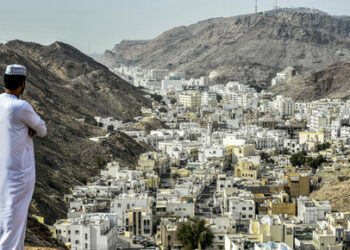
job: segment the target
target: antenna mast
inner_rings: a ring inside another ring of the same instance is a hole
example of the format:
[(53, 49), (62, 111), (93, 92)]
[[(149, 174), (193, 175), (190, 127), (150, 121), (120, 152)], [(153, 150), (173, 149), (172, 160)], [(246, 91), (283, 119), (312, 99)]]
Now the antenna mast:
[(276, 0), (275, 3), (275, 8), (274, 6), (275, 14), (279, 13), (278, 12), (278, 0)]
[(255, 11), (256, 15), (258, 11), (258, 2), (257, 1), (259, 0), (255, 0)]

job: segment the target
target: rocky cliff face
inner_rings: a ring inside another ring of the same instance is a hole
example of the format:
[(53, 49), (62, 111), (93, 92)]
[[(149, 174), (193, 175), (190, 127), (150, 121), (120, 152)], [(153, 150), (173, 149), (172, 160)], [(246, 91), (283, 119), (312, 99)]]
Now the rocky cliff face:
[[(139, 115), (141, 106), (151, 107), (150, 101), (143, 97), (144, 93), (130, 85), (112, 73), (108, 69), (69, 45), (57, 42), (48, 46), (42, 46), (37, 44), (18, 41), (13, 41), (0, 45), (0, 72), (4, 72), (6, 65), (16, 63), (26, 66), (28, 72), (26, 90), (23, 99), (28, 100), (47, 123), (48, 135), (42, 139), (36, 137), (35, 141), (37, 178), (34, 196), (29, 212), (45, 217), (45, 222), (52, 223), (57, 219), (66, 216), (67, 209), (63, 199), (63, 194), (68, 193), (73, 186), (84, 184), (88, 178), (97, 174), (104, 163), (112, 158), (121, 161), (125, 164), (132, 165), (140, 154), (150, 149), (145, 145), (141, 145), (124, 134), (117, 132), (101, 143), (92, 142), (89, 138), (99, 135), (104, 135), (106, 132), (85, 122), (78, 121), (77, 119), (84, 118), (91, 120), (93, 116), (111, 116), (123, 120), (129, 120), (135, 116)], [(1, 93), (4, 85), (0, 84)], [(3, 79), (1, 75), (0, 83)]]
[(305, 10), (301, 12), (283, 12), (276, 15), (266, 14), (249, 15), (226, 18), (217, 18), (204, 21), (188, 26), (177, 27), (162, 34), (153, 40), (143, 41), (124, 41), (117, 45), (111, 50), (107, 50), (100, 61), (109, 67), (115, 67), (122, 64), (135, 65), (147, 68), (167, 68), (186, 72), (187, 77), (197, 77), (203, 75), (210, 75), (215, 76), (220, 80), (236, 80), (254, 85), (263, 85), (270, 84), (270, 80), (276, 73), (287, 66), (294, 66), (301, 73), (320, 68), (337, 61), (342, 61), (350, 58), (350, 17), (335, 17), (321, 13), (309, 13)]
[(297, 76), (291, 79), (284, 83), (281, 83), (271, 88), (270, 91), (274, 92), (275, 94), (279, 94), (293, 98), (296, 101), (313, 101), (318, 100), (324, 98), (333, 98), (348, 99), (350, 96), (350, 60), (345, 62), (338, 62), (328, 66), (316, 72)]

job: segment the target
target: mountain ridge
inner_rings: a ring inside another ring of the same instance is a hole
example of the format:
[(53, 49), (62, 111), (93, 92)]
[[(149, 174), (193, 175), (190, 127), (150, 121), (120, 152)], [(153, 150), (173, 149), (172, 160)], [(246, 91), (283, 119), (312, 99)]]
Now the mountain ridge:
[(171, 29), (163, 33), (154, 39), (138, 41), (124, 41), (118, 44), (111, 50), (107, 50), (104, 55), (98, 61), (111, 68), (117, 67), (123, 64), (148, 68), (166, 68), (170, 70), (185, 72), (187, 78), (208, 75), (214, 71), (218, 73), (217, 81), (222, 82), (233, 80), (256, 86), (268, 87), (275, 74), (287, 66), (294, 66), (300, 73), (304, 73), (319, 69), (337, 61), (342, 61), (350, 58), (350, 17), (336, 17), (321, 13), (282, 12), (276, 15), (262, 14), (253, 14), (223, 18), (216, 18), (203, 21), (187, 26), (182, 26)]

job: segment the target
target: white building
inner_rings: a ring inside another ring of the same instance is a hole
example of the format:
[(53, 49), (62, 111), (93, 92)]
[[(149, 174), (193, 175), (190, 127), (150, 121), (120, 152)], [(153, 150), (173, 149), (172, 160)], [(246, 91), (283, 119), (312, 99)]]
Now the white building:
[(182, 79), (178, 80), (164, 79), (166, 80), (162, 80), (161, 85), (161, 89), (165, 91), (171, 91), (169, 90), (178, 91), (182, 90), (183, 81)]
[(282, 82), (283, 82), (293, 77), (296, 73), (295, 69), (292, 67), (288, 67), (281, 72), (277, 73), (275, 78), (272, 79), (271, 85), (274, 86), (279, 83)]
[(158, 81), (162, 80), (167, 76), (169, 75), (169, 71), (165, 69), (153, 69), (150, 71), (150, 75), (151, 79), (157, 80)]
[(216, 98), (217, 96), (215, 92), (205, 92), (202, 94), (201, 103), (202, 101), (202, 106), (209, 106), (209, 105), (214, 103), (212, 102), (217, 102), (217, 98)]
[(88, 249), (94, 250), (97, 249), (116, 249), (117, 245), (117, 238), (118, 240), (117, 232), (114, 228), (115, 221), (115, 215), (111, 214), (85, 214), (80, 217), (74, 218), (67, 220), (63, 220), (59, 221), (54, 224), (56, 231), (58, 240), (59, 240), (67, 244), (71, 243), (71, 249), (75, 250)]
[(266, 243), (255, 244), (254, 246), (254, 250), (293, 250), (287, 244), (283, 243), (268, 242)]
[(247, 199), (240, 197), (229, 197), (227, 206), (225, 214), (230, 217), (237, 220), (247, 220), (254, 219), (255, 217), (255, 203), (253, 199)]
[(287, 98), (279, 95), (279, 96), (276, 97), (275, 106), (281, 116), (285, 115), (288, 116), (294, 115), (295, 110), (295, 106), (294, 102), (291, 98)]
[(313, 223), (315, 223), (320, 220), (324, 220), (327, 213), (331, 213), (331, 205), (329, 201), (320, 201), (310, 200), (310, 198), (306, 197), (301, 197), (297, 199), (298, 207), (298, 219), (302, 222), (306, 224)]
[(98, 126), (102, 126), (104, 128), (113, 127), (113, 130), (116, 130), (122, 127), (123, 125), (123, 121), (116, 120), (115, 118), (111, 117), (105, 117), (107, 118), (99, 117), (94, 117), (96, 121)]

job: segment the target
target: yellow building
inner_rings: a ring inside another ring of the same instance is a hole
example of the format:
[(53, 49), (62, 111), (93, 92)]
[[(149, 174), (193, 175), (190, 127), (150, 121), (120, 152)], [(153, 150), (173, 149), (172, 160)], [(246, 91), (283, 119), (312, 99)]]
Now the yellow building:
[(150, 173), (155, 172), (160, 173), (164, 173), (169, 164), (169, 157), (159, 152), (148, 152), (139, 156), (138, 164), (136, 168), (138, 170), (144, 172)]
[(256, 180), (258, 179), (259, 169), (258, 165), (251, 162), (245, 160), (245, 161), (238, 162), (235, 167), (235, 177), (241, 177), (242, 179), (251, 180)]
[(306, 144), (308, 149), (308, 150), (312, 151), (316, 149), (317, 145), (319, 145), (325, 143), (328, 138), (328, 133), (320, 132), (299, 132), (299, 144), (301, 145)]
[(172, 168), (171, 169), (171, 175), (176, 174), (178, 174), (180, 177), (185, 178), (190, 176), (191, 172), (190, 170), (184, 169), (179, 169), (175, 167), (174, 167)]
[(236, 164), (238, 162), (238, 158), (242, 158), (252, 156), (256, 155), (255, 154), (255, 145), (243, 145), (245, 146), (235, 147), (233, 149), (233, 160), (232, 158), (233, 164)]
[(274, 216), (266, 216), (259, 220), (250, 220), (250, 233), (254, 235), (259, 239), (260, 243), (275, 242), (285, 242), (289, 247), (294, 248), (294, 230), (293, 226), (282, 223), (281, 219), (276, 215)]
[(198, 156), (199, 148), (197, 147), (189, 147), (188, 150), (189, 155), (189, 159), (194, 160), (194, 161), (198, 160)]
[(225, 148), (226, 152), (226, 164), (227, 166), (233, 163), (233, 156), (234, 146), (228, 146)]
[(145, 180), (145, 184), (146, 188), (158, 188), (160, 184), (160, 177), (156, 175), (150, 175), (152, 176), (147, 176)]

